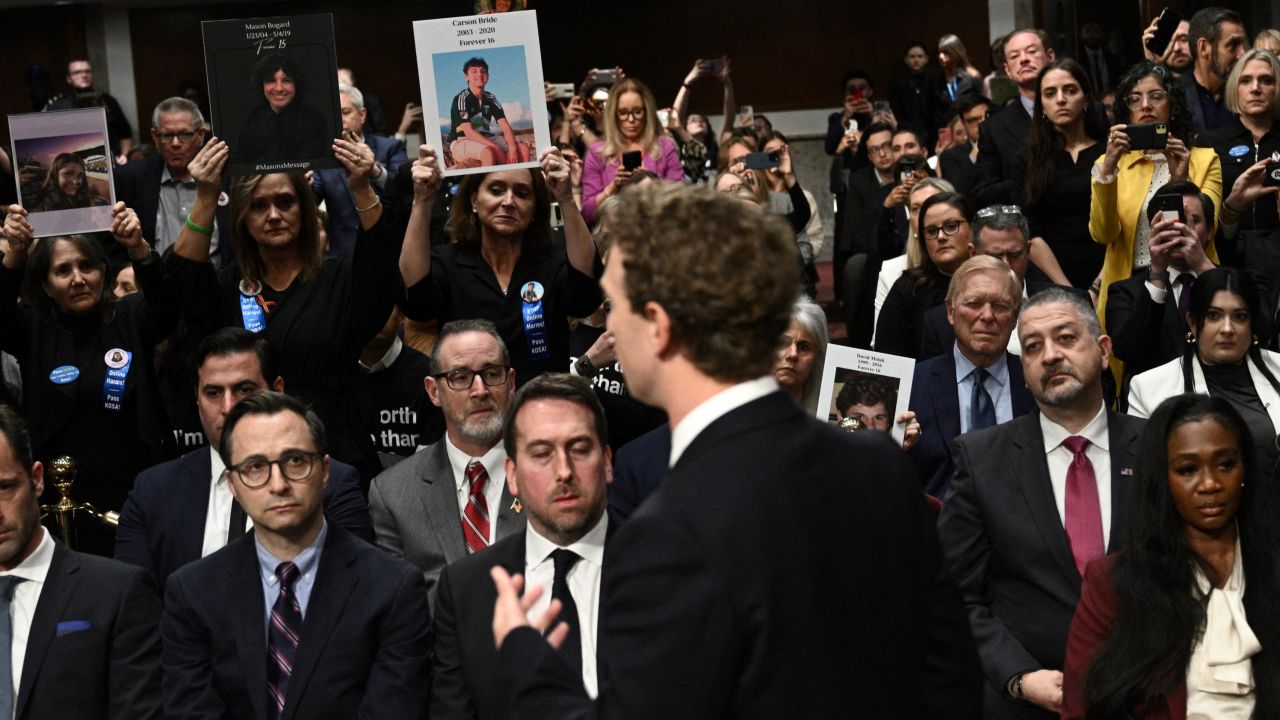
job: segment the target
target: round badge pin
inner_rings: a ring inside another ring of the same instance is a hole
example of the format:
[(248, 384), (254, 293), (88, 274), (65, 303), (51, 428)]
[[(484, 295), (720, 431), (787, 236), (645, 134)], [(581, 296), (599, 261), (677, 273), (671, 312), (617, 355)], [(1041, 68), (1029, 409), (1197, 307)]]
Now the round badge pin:
[(76, 380), (79, 376), (80, 372), (77, 367), (70, 365), (64, 365), (53, 369), (49, 377), (51, 382), (55, 384), (62, 385), (68, 384)]
[(257, 284), (244, 279), (242, 279), (239, 284), (238, 289), (241, 294), (247, 296), (255, 296), (261, 293), (261, 287)]
[(521, 297), (524, 302), (529, 303), (539, 302), (543, 298), (544, 292), (544, 288), (542, 284), (536, 281), (532, 281), (525, 284), (521, 290)]
[(1228, 152), (1231, 157), (1235, 158), (1239, 158), (1247, 154), (1250, 149), (1247, 145), (1238, 145), (1230, 148)]
[(225, 207), (229, 205), (230, 199), (228, 193), (224, 192), (221, 192), (218, 198), (217, 203), (219, 207)]
[(107, 351), (104, 357), (104, 362), (109, 368), (116, 369), (122, 368), (129, 363), (129, 357), (127, 352), (120, 348), (114, 348)]

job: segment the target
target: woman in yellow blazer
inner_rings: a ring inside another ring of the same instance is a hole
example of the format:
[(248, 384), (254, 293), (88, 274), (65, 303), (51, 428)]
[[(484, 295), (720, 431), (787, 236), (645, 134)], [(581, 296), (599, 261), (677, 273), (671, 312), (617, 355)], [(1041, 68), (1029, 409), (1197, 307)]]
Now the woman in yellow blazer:
[[(1116, 90), (1115, 112), (1117, 124), (1110, 129), (1106, 153), (1095, 163), (1092, 173), (1089, 229), (1094, 240), (1107, 247), (1098, 292), (1097, 312), (1104, 325), (1107, 291), (1111, 283), (1129, 278), (1135, 270), (1150, 266), (1150, 255), (1146, 242), (1151, 230), (1146, 211), (1147, 203), (1160, 187), (1172, 181), (1188, 180), (1196, 184), (1213, 202), (1213, 218), (1219, 217), (1222, 193), (1221, 164), (1212, 148), (1190, 148), (1194, 140), (1188, 103), (1181, 86), (1163, 66), (1144, 61), (1129, 69), (1121, 79)], [(1129, 150), (1130, 138), (1125, 129), (1131, 124), (1163, 124), (1168, 130), (1166, 147), (1162, 150)], [(1212, 238), (1205, 250), (1209, 259), (1218, 263)]]

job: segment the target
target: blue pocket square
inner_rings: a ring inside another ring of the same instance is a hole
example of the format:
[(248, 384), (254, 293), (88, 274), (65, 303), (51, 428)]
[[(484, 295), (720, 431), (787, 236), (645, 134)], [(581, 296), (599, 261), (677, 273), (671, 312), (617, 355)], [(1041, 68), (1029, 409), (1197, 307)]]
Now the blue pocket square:
[(56, 635), (61, 636), (67, 634), (89, 630), (92, 626), (89, 620), (73, 620), (71, 621), (59, 622), (56, 627)]

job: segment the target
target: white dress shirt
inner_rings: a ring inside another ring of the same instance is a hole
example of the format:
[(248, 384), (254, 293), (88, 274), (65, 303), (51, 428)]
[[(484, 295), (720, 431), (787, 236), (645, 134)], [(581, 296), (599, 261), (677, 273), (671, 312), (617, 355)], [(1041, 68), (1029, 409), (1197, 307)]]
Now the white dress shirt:
[(373, 374), (389, 368), (397, 360), (403, 349), (403, 342), (398, 335), (392, 338), (394, 340), (382, 357), (371, 366), (366, 366), (363, 362), (358, 360), (358, 366), (359, 370), (367, 374)]
[(499, 508), (502, 496), (502, 489), (505, 484), (505, 451), (501, 440), (480, 458), (472, 458), (455, 446), (446, 433), (444, 439), (447, 454), (455, 482), (459, 516), (459, 523), (468, 502), (470, 487), (465, 474), (466, 467), (474, 460), (478, 460), (484, 467), (488, 475), (488, 480), (485, 485), (484, 496), (487, 505), (489, 518), (489, 532), (488, 543), (492, 544), (496, 537)]
[[(209, 447), (211, 458), (211, 479), (202, 546), (201, 557), (206, 557), (227, 545), (231, 510), (233, 499), (225, 474), (225, 467), (219, 454)], [(252, 528), (252, 520), (246, 515), (245, 530)]]
[[(1085, 452), (1093, 467), (1096, 482), (1103, 533), (1103, 548), (1109, 547), (1111, 516), (1111, 487), (1112, 483), (1109, 447), (1108, 421), (1105, 407), (1100, 407), (1098, 414), (1076, 435), (1090, 440)], [(1065, 498), (1067, 473), (1075, 455), (1062, 442), (1074, 435), (1042, 414), (1039, 418), (1045, 445), (1046, 458), (1058, 513), (1065, 528)]]
[(43, 526), (37, 525), (36, 531), (42, 533), (42, 538), (35, 551), (12, 570), (0, 574), (20, 577), (24, 580), (16, 585), (10, 607), (12, 635), (11, 655), (12, 683), (15, 713), (17, 706), (17, 690), (20, 684), (31, 625), (50, 567), (54, 552), (54, 541)]
[(708, 426), (722, 416), (739, 407), (779, 389), (777, 382), (772, 376), (766, 376), (734, 385), (716, 394), (704, 401), (687, 414), (672, 430), (672, 443), (669, 467), (674, 467), (680, 457), (694, 439)]
[[(597, 625), (602, 566), (609, 514), (605, 512), (594, 528), (576, 542), (565, 547), (581, 557), (568, 572), (566, 579), (577, 609), (580, 634), (583, 684), (590, 697), (594, 699), (598, 695), (596, 656)], [(540, 587), (544, 590), (527, 614), (531, 622), (540, 617), (550, 605), (555, 571), (551, 553), (561, 548), (539, 534), (531, 523), (526, 525), (526, 552), (525, 561), (526, 589)]]

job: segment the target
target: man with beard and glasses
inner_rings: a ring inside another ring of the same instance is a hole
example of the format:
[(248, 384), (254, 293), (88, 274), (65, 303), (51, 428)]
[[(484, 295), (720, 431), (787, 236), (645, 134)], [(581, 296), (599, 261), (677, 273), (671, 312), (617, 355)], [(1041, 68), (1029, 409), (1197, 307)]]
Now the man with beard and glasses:
[(1226, 81), (1237, 60), (1243, 55), (1249, 44), (1241, 16), (1234, 11), (1219, 7), (1209, 7), (1197, 11), (1190, 19), (1188, 41), (1194, 63), (1190, 72), (1186, 72), (1178, 79), (1184, 90), (1194, 129), (1198, 133), (1216, 129), (1226, 124), (1234, 115), (1226, 108), (1223, 96)]
[(1024, 378), (1040, 412), (958, 437), (953, 446), (955, 472), (937, 530), (952, 570), (961, 587), (984, 671), (984, 718), (1056, 718), (1061, 708), (1063, 664), (1068, 631), (1079, 595), (1085, 563), (1119, 547), (1142, 421), (1110, 412), (1103, 401), (1102, 374), (1107, 371), (1111, 347), (1089, 302), (1065, 289), (1052, 288), (1032, 296), (1023, 306), (1018, 323)]
[(442, 409), (445, 421), (445, 436), (374, 478), (368, 495), (378, 545), (422, 570), (434, 605), (436, 581), (445, 565), (485, 548), (502, 538), (522, 530), (525, 524), (520, 505), (507, 490), (505, 463), (507, 456), (502, 443), (503, 417), (515, 388), (515, 374), (510, 365), (508, 351), (493, 322), (478, 320), (455, 320), (443, 325), (432, 349), (431, 374), (423, 381), (431, 402)]

